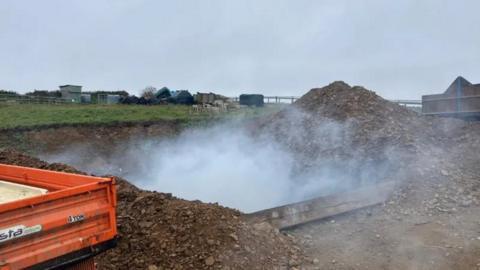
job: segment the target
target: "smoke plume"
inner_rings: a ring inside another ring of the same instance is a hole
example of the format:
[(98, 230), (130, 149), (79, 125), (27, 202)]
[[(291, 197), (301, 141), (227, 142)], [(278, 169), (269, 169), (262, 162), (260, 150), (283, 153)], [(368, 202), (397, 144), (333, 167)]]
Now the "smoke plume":
[[(240, 122), (218, 124), (212, 127), (188, 129), (175, 138), (164, 138), (132, 139), (128, 142), (122, 142), (108, 155), (97, 153), (94, 146), (82, 145), (73, 146), (62, 153), (48, 154), (41, 157), (49, 161), (67, 163), (85, 171), (96, 174), (111, 174), (123, 177), (144, 189), (170, 193), (182, 198), (207, 202), (217, 202), (223, 205), (249, 212), (264, 209), (345, 190), (358, 183), (367, 184), (380, 178), (388, 164), (366, 164), (364, 160), (360, 160), (352, 150), (348, 157), (322, 154), (330, 150), (349, 149), (351, 128), (349, 124), (324, 119), (315, 123), (315, 129), (308, 135), (300, 127), (280, 132), (286, 138), (278, 139), (272, 130), (252, 131)], [(301, 119), (306, 119), (302, 112), (290, 110), (286, 121), (301, 124)], [(292, 147), (302, 147), (308, 151), (315, 151), (310, 160), (306, 160), (292, 151)], [(309, 143), (316, 139), (317, 148), (309, 149)], [(296, 142), (303, 142), (302, 146), (291, 145)]]

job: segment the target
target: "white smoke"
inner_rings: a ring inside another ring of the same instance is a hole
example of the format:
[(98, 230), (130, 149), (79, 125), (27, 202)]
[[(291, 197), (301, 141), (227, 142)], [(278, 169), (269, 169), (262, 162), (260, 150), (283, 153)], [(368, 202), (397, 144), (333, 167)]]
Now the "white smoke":
[(289, 180), (292, 161), (287, 153), (264, 141), (257, 141), (249, 137), (241, 130), (224, 129), (225, 125), (213, 128), (189, 131), (174, 139), (147, 143), (140, 149), (130, 149), (128, 155), (133, 158), (141, 159), (142, 166), (135, 170), (126, 173), (125, 177), (132, 180), (139, 186), (146, 189), (153, 189), (164, 192), (170, 192), (180, 197), (190, 199), (198, 199), (209, 202), (217, 202), (227, 206), (249, 211), (275, 206), (288, 200), (289, 194), (294, 187)]
[(292, 155), (269, 135), (254, 137), (242, 127), (231, 124), (221, 124), (213, 127), (187, 130), (175, 138), (165, 139), (132, 140), (125, 145), (125, 141), (108, 156), (99, 155), (92, 146), (82, 145), (71, 146), (65, 151), (61, 153), (43, 155), (42, 158), (51, 162), (61, 162), (73, 165), (82, 170), (96, 174), (111, 174), (124, 177), (138, 186), (145, 189), (171, 193), (182, 198), (207, 202), (215, 202), (247, 212), (268, 208), (313, 197), (326, 187), (331, 186), (334, 179), (329, 179), (327, 174), (308, 177), (299, 182), (293, 178), (294, 161)]
[[(255, 136), (240, 122), (216, 125), (212, 127), (188, 129), (175, 138), (132, 139), (127, 142), (122, 142), (107, 156), (98, 153), (94, 146), (80, 145), (70, 147), (62, 153), (41, 156), (45, 160), (70, 164), (81, 170), (96, 174), (109, 174), (121, 176), (144, 189), (171, 193), (178, 197), (207, 202), (217, 202), (222, 205), (250, 212), (304, 200), (349, 188), (352, 182), (359, 183), (363, 178), (370, 180), (370, 171), (379, 171), (381, 166), (370, 168), (364, 164), (358, 164), (357, 158), (339, 159), (335, 156), (321, 156), (316, 153), (320, 150), (349, 147), (350, 134), (348, 124), (342, 124), (332, 121), (327, 120), (314, 123), (316, 127), (311, 134), (305, 134), (305, 130), (300, 127), (276, 132), (285, 136), (281, 141), (274, 137), (275, 131), (265, 130)], [(293, 153), (291, 148), (302, 147), (308, 149), (310, 145), (320, 145), (320, 149), (313, 149), (312, 160), (300, 160)], [(291, 111), (284, 121), (295, 123), (309, 119), (299, 112)], [(307, 170), (297, 168), (299, 162), (314, 164)], [(362, 168), (361, 174), (356, 174), (355, 168)]]

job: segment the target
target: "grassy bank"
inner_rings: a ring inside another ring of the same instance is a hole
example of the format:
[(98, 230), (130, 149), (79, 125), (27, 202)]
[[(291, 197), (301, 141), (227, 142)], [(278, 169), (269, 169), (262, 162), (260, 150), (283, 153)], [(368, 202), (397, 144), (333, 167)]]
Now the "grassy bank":
[(221, 114), (213, 115), (208, 113), (192, 114), (189, 106), (166, 105), (154, 106), (130, 105), (45, 105), (23, 104), (14, 104), (10, 105), (0, 105), (0, 129), (26, 128), (43, 126), (56, 125), (93, 124), (103, 124), (129, 122), (150, 122), (164, 120), (176, 120), (188, 122), (203, 120), (223, 118), (248, 118), (257, 117), (277, 111), (282, 107), (273, 106), (269, 106), (262, 108), (244, 108), (225, 114)]
[(189, 112), (190, 108), (186, 106), (172, 106), (168, 105), (162, 106), (113, 105), (38, 105), (16, 104), (14, 105), (0, 105), (0, 129), (27, 127), (50, 125), (75, 124), (94, 124), (124, 122), (138, 122), (164, 120), (187, 120), (205, 117), (202, 115), (191, 115)]

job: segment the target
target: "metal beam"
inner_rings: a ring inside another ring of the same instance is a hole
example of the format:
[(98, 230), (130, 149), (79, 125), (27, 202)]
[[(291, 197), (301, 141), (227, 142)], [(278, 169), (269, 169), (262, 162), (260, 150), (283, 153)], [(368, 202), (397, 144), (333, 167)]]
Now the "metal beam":
[(286, 205), (256, 212), (249, 214), (245, 214), (246, 219), (254, 223), (268, 222), (278, 229), (286, 229), (317, 220), (375, 205), (382, 203), (390, 196), (393, 191), (395, 186), (395, 182), (383, 182), (375, 185), (357, 189), (353, 191), (337, 194), (321, 197), (301, 202)]

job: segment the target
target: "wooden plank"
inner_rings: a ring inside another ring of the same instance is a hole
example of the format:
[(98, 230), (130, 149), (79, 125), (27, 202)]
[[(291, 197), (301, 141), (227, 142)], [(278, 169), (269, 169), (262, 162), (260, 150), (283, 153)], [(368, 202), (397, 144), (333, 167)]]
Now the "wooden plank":
[(355, 210), (382, 203), (390, 196), (395, 186), (395, 182), (384, 182), (376, 185), (357, 189), (353, 191), (320, 197), (305, 201), (286, 205), (260, 211), (244, 215), (248, 220), (254, 223), (268, 222), (278, 229), (285, 229), (317, 220), (333, 216)]

